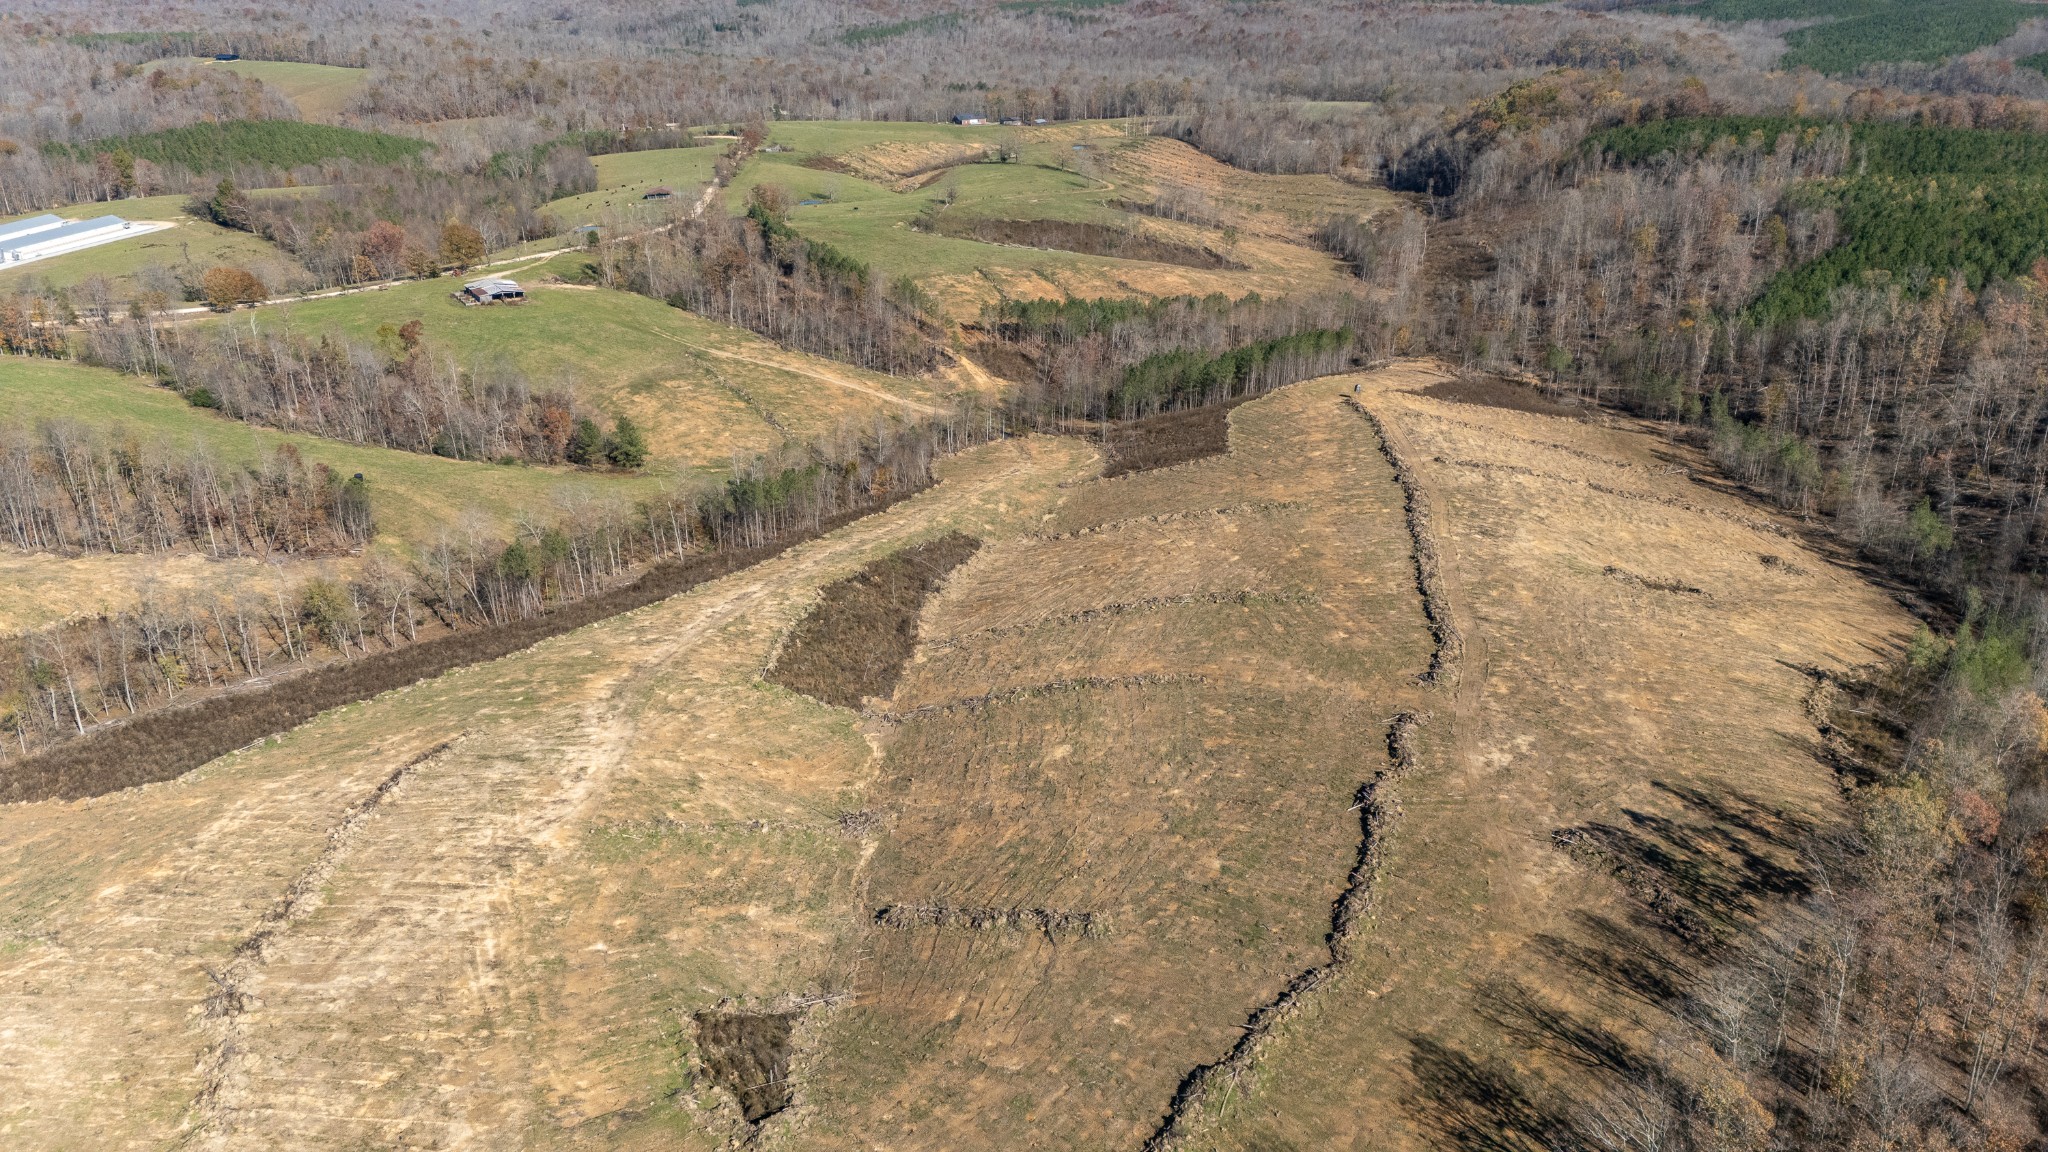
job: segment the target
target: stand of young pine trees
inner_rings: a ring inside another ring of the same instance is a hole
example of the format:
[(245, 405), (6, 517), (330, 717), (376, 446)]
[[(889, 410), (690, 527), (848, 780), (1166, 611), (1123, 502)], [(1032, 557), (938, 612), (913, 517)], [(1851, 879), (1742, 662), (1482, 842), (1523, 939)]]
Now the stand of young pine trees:
[(1374, 359), (1386, 345), (1386, 327), (1374, 305), (1351, 295), (1263, 300), (1255, 295), (1236, 301), (1220, 295), (1173, 297), (1149, 302), (1121, 299), (1004, 301), (985, 310), (980, 326), (983, 337), (1022, 380), (1009, 401), (1011, 419), (1022, 427), (1055, 428), (1071, 422), (1135, 418), (1254, 395), (1300, 380), (1346, 370), (1362, 353)]

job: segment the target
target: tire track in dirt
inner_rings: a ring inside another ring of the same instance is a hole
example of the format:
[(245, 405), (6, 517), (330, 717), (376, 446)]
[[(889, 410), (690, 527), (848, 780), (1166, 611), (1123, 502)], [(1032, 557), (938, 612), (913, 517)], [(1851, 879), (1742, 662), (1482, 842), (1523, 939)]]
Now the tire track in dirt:
[(217, 989), (206, 1005), (206, 1017), (216, 1023), (221, 1036), (204, 1060), (202, 1086), (190, 1107), (196, 1117), (187, 1140), (215, 1131), (227, 1117), (222, 1101), (223, 1091), (237, 1073), (245, 1013), (252, 1005), (244, 986), (262, 964), (281, 935), (313, 913), (325, 900), (324, 886), (354, 849), (364, 826), (420, 767), (444, 754), (464, 738), (465, 733), (443, 741), (405, 760), (367, 795), (346, 809), (326, 834), (326, 847), (287, 887), (246, 938), (234, 949), (230, 962), (218, 972), (202, 967)]

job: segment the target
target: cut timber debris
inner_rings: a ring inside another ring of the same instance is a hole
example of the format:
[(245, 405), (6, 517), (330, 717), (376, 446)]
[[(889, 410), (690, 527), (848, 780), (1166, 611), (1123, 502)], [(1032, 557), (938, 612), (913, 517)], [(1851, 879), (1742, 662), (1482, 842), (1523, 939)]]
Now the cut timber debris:
[(658, 564), (631, 584), (558, 607), (543, 615), (497, 626), (474, 629), (356, 659), (325, 665), (271, 684), (209, 696), (193, 704), (159, 710), (64, 743), (14, 763), (0, 782), (0, 803), (93, 797), (131, 787), (174, 779), (218, 757), (299, 725), (328, 709), (363, 700), (462, 667), (506, 656), (540, 641), (648, 605), (759, 563), (913, 493), (904, 492), (871, 508), (841, 514), (767, 544)]
[(877, 926), (900, 930), (911, 930), (924, 927), (982, 932), (1004, 931), (1041, 933), (1049, 940), (1095, 937), (1108, 934), (1107, 921), (1097, 913), (1038, 908), (1003, 908), (897, 904), (883, 907), (875, 913)]
[(867, 697), (889, 697), (916, 645), (919, 615), (925, 602), (951, 571), (978, 551), (981, 542), (954, 532), (870, 563), (857, 574), (825, 588), (819, 602), (796, 627), (765, 679), (830, 704), (859, 710)]
[(792, 1047), (791, 1036), (799, 1014), (794, 1012), (751, 1013), (706, 1011), (695, 1014), (699, 1056), (710, 1079), (735, 1097), (747, 1122), (756, 1125), (789, 1107), (793, 1099), (788, 1073)]
[(1369, 423), (1403, 493), (1406, 521), (1412, 540), (1417, 587), (1421, 597), (1423, 610), (1436, 644), (1428, 669), (1418, 678), (1425, 683), (1436, 683), (1446, 678), (1456, 666), (1463, 650), (1463, 638), (1450, 614), (1428, 502), (1413, 468), (1400, 454), (1381, 419), (1354, 396), (1345, 399)]
[(1358, 852), (1345, 887), (1333, 905), (1327, 940), (1329, 959), (1297, 974), (1277, 997), (1257, 1009), (1244, 1026), (1241, 1037), (1221, 1059), (1194, 1069), (1184, 1078), (1158, 1128), (1143, 1146), (1143, 1152), (1170, 1152), (1194, 1146), (1200, 1125), (1220, 1102), (1233, 1096), (1257, 1063), (1260, 1052), (1281, 1022), (1297, 1014), (1314, 994), (1335, 980), (1354, 957), (1354, 940), (1361, 929), (1368, 928), (1379, 918), (1380, 878), (1386, 866), (1386, 845), (1403, 812), (1392, 787), (1412, 772), (1417, 762), (1414, 744), (1419, 718), (1405, 711), (1392, 718), (1386, 736), (1387, 764), (1359, 788), (1354, 809), (1360, 812), (1361, 836)]

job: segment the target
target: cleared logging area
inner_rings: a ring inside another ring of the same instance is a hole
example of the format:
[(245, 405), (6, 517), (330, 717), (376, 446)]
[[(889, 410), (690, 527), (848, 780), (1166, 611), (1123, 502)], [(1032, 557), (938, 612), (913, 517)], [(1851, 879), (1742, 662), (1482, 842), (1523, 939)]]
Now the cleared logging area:
[(980, 540), (954, 532), (873, 562), (856, 575), (827, 587), (818, 603), (795, 630), (766, 679), (830, 704), (859, 710), (866, 696), (889, 697), (916, 644), (920, 609), (945, 576), (979, 550)]
[(1242, 397), (1223, 403), (1161, 413), (1108, 426), (1101, 444), (1108, 458), (1103, 473), (1104, 478), (1165, 467), (1222, 454), (1228, 450), (1229, 412), (1249, 397)]
[(776, 556), (790, 547), (885, 507), (887, 503), (822, 520), (816, 529), (794, 533), (766, 545), (717, 553), (687, 562), (657, 565), (634, 583), (563, 607), (540, 617), (453, 635), (317, 669), (262, 688), (224, 693), (188, 706), (146, 714), (116, 727), (72, 741), (17, 763), (0, 784), (0, 803), (82, 798), (174, 778), (226, 753), (300, 724), (322, 712), (476, 663), (500, 658), (544, 640), (669, 597)]

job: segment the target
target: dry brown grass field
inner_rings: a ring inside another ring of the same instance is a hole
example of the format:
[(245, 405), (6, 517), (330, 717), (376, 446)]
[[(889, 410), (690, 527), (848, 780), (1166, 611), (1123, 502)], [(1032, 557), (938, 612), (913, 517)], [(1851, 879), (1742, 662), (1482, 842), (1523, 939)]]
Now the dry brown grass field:
[[(1570, 1132), (1567, 1108), (1609, 1086), (1617, 1066), (1650, 1054), (1676, 1002), (1723, 941), (1799, 887), (1795, 864), (1802, 830), (1841, 819), (1838, 781), (1818, 757), (1808, 667), (1844, 672), (1895, 655), (1913, 621), (1883, 594), (1773, 528), (1769, 515), (1686, 478), (1697, 461), (1630, 429), (1420, 396), (1436, 374), (1414, 367), (1356, 378), (1425, 490), (1464, 651), (1453, 676), (1431, 702), (1418, 771), (1405, 782), (1380, 894), (1382, 919), (1352, 972), (1309, 1010), (1286, 1023), (1241, 1091), (1211, 1110), (1186, 1146), (1217, 1149), (1434, 1148), (1544, 1149)], [(1648, 916), (1611, 872), (1623, 870), (1636, 886), (1655, 885), (1668, 902), (1664, 916)], [(1555, 844), (1569, 830), (1606, 846), (1601, 858), (1579, 863)]]
[[(336, 711), (172, 781), (86, 801), (0, 807), (0, 1146), (14, 1148), (885, 1148), (1545, 1149), (1567, 1095), (1599, 1090), (1602, 1062), (1645, 1043), (1699, 958), (1631, 903), (1617, 870), (1711, 933), (1734, 929), (1785, 890), (1796, 828), (1836, 818), (1837, 784), (1815, 756), (1807, 668), (1849, 669), (1891, 652), (1911, 623), (1890, 601), (1735, 498), (1690, 480), (1678, 450), (1631, 428), (1422, 395), (1440, 373), (1408, 362), (1378, 372), (1304, 382), (1230, 411), (1229, 453), (1103, 479), (1104, 457), (1073, 439), (1006, 440), (947, 462), (938, 487), (748, 570), (518, 653)], [(764, 678), (827, 588), (904, 549), (956, 531), (983, 543), (931, 589), (894, 693), (861, 711), (827, 705)], [(1434, 682), (1420, 682), (1438, 650), (1418, 587), (1417, 531), (1434, 551), (1431, 608), (1457, 632)], [(1415, 762), (1390, 775), (1390, 723), (1412, 713)], [(788, 1053), (772, 1086), (722, 1084)]]

